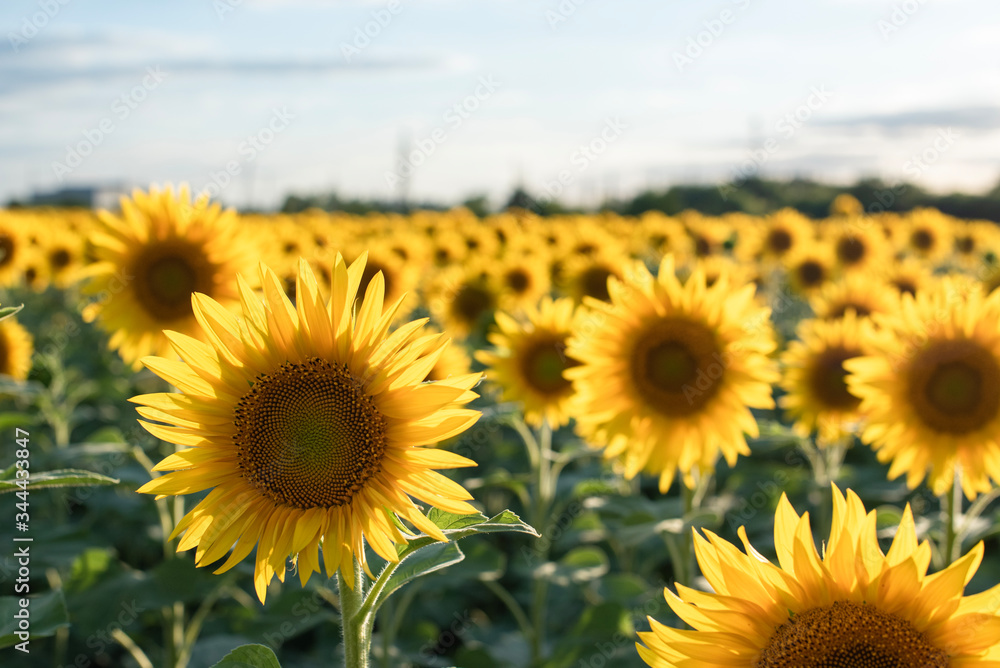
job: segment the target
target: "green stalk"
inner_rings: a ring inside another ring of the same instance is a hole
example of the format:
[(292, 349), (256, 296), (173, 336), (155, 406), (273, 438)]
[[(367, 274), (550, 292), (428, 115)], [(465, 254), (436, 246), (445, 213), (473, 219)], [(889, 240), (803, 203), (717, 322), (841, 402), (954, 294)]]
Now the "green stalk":
[(365, 575), (359, 562), (353, 559), (355, 589), (350, 589), (339, 569), (337, 574), (339, 598), (345, 657), (345, 668), (368, 668), (370, 651), (371, 637), (370, 628), (366, 628), (365, 617), (362, 611), (364, 600), (364, 589)]
[(943, 555), (945, 568), (958, 559), (961, 548), (961, 542), (958, 538), (956, 519), (961, 512), (962, 504), (962, 491), (959, 480), (960, 475), (956, 474), (952, 489), (947, 495), (946, 506), (947, 506), (946, 523), (945, 549)]

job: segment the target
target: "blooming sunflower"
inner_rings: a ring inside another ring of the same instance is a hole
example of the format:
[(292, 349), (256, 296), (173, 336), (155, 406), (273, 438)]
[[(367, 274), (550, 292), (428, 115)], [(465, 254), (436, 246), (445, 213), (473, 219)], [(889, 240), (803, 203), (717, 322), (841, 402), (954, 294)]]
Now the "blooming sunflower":
[(131, 198), (121, 198), (122, 217), (100, 212), (104, 229), (92, 236), (97, 261), (87, 271), (90, 280), (84, 291), (100, 299), (86, 307), (83, 315), (88, 322), (97, 319), (100, 326), (111, 334), (110, 346), (138, 370), (141, 356), (152, 353), (164, 356), (171, 355), (170, 343), (162, 333), (165, 328), (197, 336), (199, 331), (191, 303), (191, 293), (202, 292), (230, 309), (238, 307), (238, 294), (234, 278), (238, 271), (250, 268), (254, 249), (236, 231), (235, 211), (222, 212), (218, 204), (210, 205), (204, 197), (192, 204), (186, 186), (176, 194), (169, 187), (165, 190), (134, 191)]
[(0, 321), (0, 375), (9, 376), (18, 380), (26, 380), (31, 367), (31, 359), (33, 352), (33, 339), (26, 329), (11, 316)]
[(644, 470), (658, 474), (661, 492), (668, 490), (678, 469), (685, 475), (685, 484), (693, 485), (692, 471), (711, 472), (721, 451), (731, 466), (739, 454), (750, 454), (743, 433), (758, 434), (758, 427), (749, 407), (772, 408), (771, 385), (779, 377), (768, 355), (775, 349), (769, 319), (770, 309), (756, 304), (753, 284), (734, 288), (725, 274), (709, 289), (700, 267), (682, 284), (676, 276), (672, 255), (665, 257), (655, 278), (638, 262), (628, 270), (625, 281), (609, 280), (610, 304), (590, 298), (586, 302), (592, 310), (568, 342), (567, 355), (582, 363), (565, 371), (579, 397), (574, 409), (580, 434), (594, 445), (605, 446), (605, 458), (622, 458), (627, 479)]
[(870, 321), (857, 316), (849, 310), (841, 319), (827, 321), (812, 319), (803, 321), (798, 327), (798, 340), (792, 341), (781, 359), (784, 371), (781, 385), (788, 392), (780, 399), (780, 404), (795, 421), (795, 431), (805, 436), (817, 430), (819, 445), (836, 442), (852, 432), (862, 416), (858, 410), (861, 400), (849, 392), (845, 379), (847, 372), (844, 368), (844, 361), (871, 352), (867, 342), (872, 335)]
[(431, 282), (425, 301), (437, 321), (448, 335), (459, 337), (467, 337), (476, 332), (484, 331), (499, 303), (501, 289), (493, 275), (488, 272), (477, 271), (473, 268), (453, 267), (440, 271)]
[(946, 570), (927, 576), (932, 551), (927, 540), (918, 544), (912, 512), (908, 504), (887, 555), (882, 552), (876, 536), (876, 511), (867, 512), (858, 496), (849, 489), (846, 497), (833, 485), (833, 515), (831, 531), (822, 556), (816, 550), (807, 512), (800, 517), (783, 494), (776, 511), (774, 536), (779, 567), (768, 561), (751, 546), (744, 527), (738, 529), (746, 554), (708, 530), (694, 538), (697, 559), (714, 592), (706, 593), (677, 584), (677, 594), (664, 590), (668, 605), (692, 630), (672, 629), (650, 618), (651, 632), (640, 632), (639, 654), (647, 664), (656, 668), (682, 667), (751, 666), (756, 668), (885, 667), (964, 668), (993, 665), (1000, 656), (1000, 586), (976, 595), (963, 596), (964, 589), (981, 562), (984, 550), (981, 542)]
[(796, 250), (784, 256), (783, 261), (791, 287), (797, 292), (804, 295), (810, 295), (815, 293), (833, 277), (836, 267), (833, 252), (823, 245), (815, 242), (801, 246)]
[(497, 330), (489, 335), (489, 340), (495, 347), (494, 351), (478, 351), (475, 358), (489, 367), (493, 374), (489, 379), (502, 388), (502, 399), (523, 403), (526, 422), (539, 427), (545, 422), (555, 429), (567, 423), (570, 416), (568, 408), (573, 394), (571, 382), (562, 375), (564, 370), (579, 365), (578, 361), (566, 354), (566, 345), (576, 319), (573, 301), (568, 298), (554, 300), (545, 296), (537, 306), (524, 309), (526, 321), (520, 322), (504, 312), (495, 313)]
[(857, 273), (849, 273), (839, 280), (829, 282), (809, 299), (810, 306), (818, 318), (831, 320), (842, 318), (852, 310), (857, 316), (865, 318), (877, 313), (889, 313), (899, 308), (899, 293), (891, 286), (877, 278)]
[(845, 362), (851, 392), (863, 399), (861, 407), (868, 419), (861, 438), (875, 449), (881, 462), (892, 461), (888, 475), (891, 480), (906, 472), (908, 486), (913, 488), (927, 476), (933, 493), (941, 495), (953, 486), (957, 468), (963, 489), (968, 499), (991, 489), (990, 478), (1000, 482), (1000, 291), (988, 296), (956, 277), (947, 277), (933, 289), (903, 296), (899, 313), (874, 317), (882, 332), (873, 340), (874, 354)]
[(389, 562), (397, 560), (395, 545), (408, 539), (393, 520), (398, 516), (439, 541), (446, 537), (417, 509), (408, 494), (451, 513), (474, 513), (467, 490), (431, 469), (474, 465), (473, 461), (442, 450), (423, 447), (465, 431), (480, 414), (461, 407), (478, 395), (470, 391), (481, 375), (472, 374), (435, 383), (421, 382), (448, 342), (442, 336), (423, 336), (419, 319), (387, 334), (399, 302), (384, 308), (382, 277), (375, 276), (362, 300), (355, 304), (366, 260), (362, 256), (349, 267), (338, 254), (333, 270), (332, 299), (325, 304), (308, 263), (300, 261), (296, 306), (290, 305), (277, 275), (262, 264), (263, 303), (240, 278), (242, 320), (205, 295), (194, 296), (194, 311), (210, 343), (175, 332), (167, 333), (183, 363), (149, 356), (142, 363), (183, 392), (135, 396), (145, 428), (157, 437), (189, 448), (160, 461), (155, 470), (172, 471), (143, 485), (139, 491), (164, 496), (213, 490), (178, 523), (172, 535), (184, 533), (177, 550), (197, 547), (196, 564), (210, 565), (236, 546), (219, 572), (228, 570), (256, 548), (255, 587), (261, 602), (272, 576), (284, 580), (286, 559), (295, 555), (302, 584), (320, 569), (319, 547), (328, 576), (340, 571), (353, 589), (353, 559), (368, 571), (364, 543)]

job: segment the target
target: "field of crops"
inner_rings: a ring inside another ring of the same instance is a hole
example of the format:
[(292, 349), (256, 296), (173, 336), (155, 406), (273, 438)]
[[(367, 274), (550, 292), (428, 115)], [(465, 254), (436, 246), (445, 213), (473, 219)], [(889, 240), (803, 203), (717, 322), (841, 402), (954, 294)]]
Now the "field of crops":
[(321, 212), (243, 215), (190, 197), (185, 188), (135, 191), (116, 212), (44, 209), (0, 210), (0, 305), (24, 308), (0, 321), (0, 636), (4, 666), (285, 666), (613, 668), (631, 666), (1000, 666), (1000, 516), (994, 502), (1000, 482), (1000, 290), (1000, 228), (991, 222), (957, 220), (927, 209), (901, 214), (867, 211), (848, 195), (837, 198), (823, 221), (787, 209), (765, 216), (569, 215), (543, 218), (517, 208), (481, 220), (467, 210), (360, 216)]

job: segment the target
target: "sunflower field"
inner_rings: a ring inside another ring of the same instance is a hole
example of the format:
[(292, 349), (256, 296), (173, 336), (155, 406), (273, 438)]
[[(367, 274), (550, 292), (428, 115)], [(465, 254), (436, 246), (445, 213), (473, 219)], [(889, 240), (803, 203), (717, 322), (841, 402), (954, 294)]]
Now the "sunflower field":
[(904, 214), (871, 212), (842, 194), (819, 221), (787, 208), (762, 217), (606, 213), (541, 217), (520, 208), (480, 218), (465, 209), (361, 216), (311, 210), (295, 214), (240, 214), (171, 186), (123, 197), (119, 211), (13, 209), (0, 211), (0, 453), (0, 644), (4, 666), (191, 668), (254, 666), (615, 668), (636, 666), (887, 667), (1000, 665), (1000, 364), (1000, 227), (921, 208)]

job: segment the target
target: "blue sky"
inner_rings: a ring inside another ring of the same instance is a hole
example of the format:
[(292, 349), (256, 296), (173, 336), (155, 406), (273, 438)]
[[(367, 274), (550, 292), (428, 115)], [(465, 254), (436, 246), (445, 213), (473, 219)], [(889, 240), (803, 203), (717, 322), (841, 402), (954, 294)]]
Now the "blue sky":
[(483, 192), (498, 201), (518, 183), (580, 203), (678, 182), (715, 182), (745, 175), (804, 176), (842, 182), (863, 176), (914, 180), (934, 190), (983, 190), (1000, 181), (1000, 4), (994, 0), (465, 0), (178, 0), (174, 2), (71, 0), (5, 0), (0, 10), (0, 201), (68, 185), (187, 182), (235, 205), (277, 206), (287, 193), (336, 191), (351, 196), (391, 196), (405, 189), (412, 198), (452, 201)]

